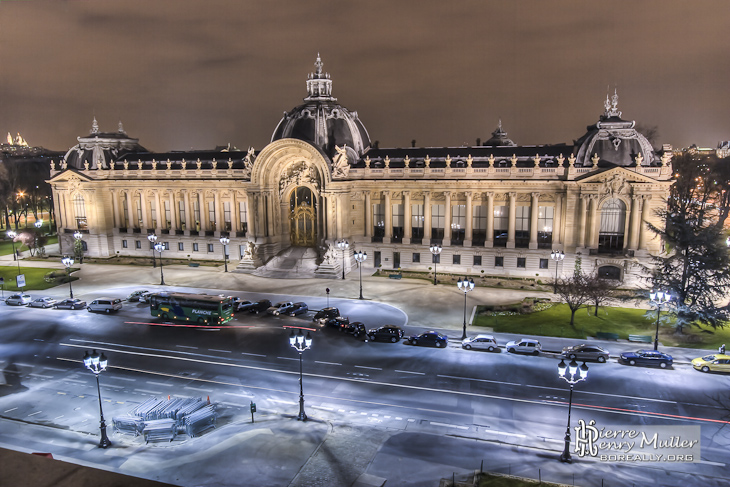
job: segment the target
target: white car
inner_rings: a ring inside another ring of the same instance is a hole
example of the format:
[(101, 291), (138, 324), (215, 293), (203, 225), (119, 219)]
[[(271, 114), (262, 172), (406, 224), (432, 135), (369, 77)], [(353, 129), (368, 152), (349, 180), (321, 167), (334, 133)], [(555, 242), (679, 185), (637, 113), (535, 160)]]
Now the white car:
[(29, 304), (32, 300), (31, 296), (27, 294), (14, 294), (5, 299), (6, 305), (24, 306)]
[(48, 308), (52, 307), (57, 301), (50, 297), (40, 297), (35, 299), (29, 303), (29, 307)]
[(473, 337), (468, 337), (462, 341), (462, 348), (469, 350), (471, 349), (482, 350), (486, 350), (492, 352), (499, 349), (496, 340), (492, 335), (481, 334)]
[(541, 345), (539, 341), (532, 339), (519, 339), (521, 340), (512, 341), (508, 342), (505, 347), (507, 352), (514, 353), (523, 353), (535, 355), (539, 354), (541, 350)]

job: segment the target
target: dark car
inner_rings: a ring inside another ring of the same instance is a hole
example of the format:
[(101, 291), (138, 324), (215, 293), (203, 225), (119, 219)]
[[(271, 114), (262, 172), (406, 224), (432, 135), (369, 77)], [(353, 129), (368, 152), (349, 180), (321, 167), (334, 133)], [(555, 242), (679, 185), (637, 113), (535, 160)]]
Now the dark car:
[(66, 309), (73, 310), (82, 309), (86, 308), (87, 304), (86, 302), (81, 300), (77, 298), (73, 299), (68, 298), (58, 302), (54, 306), (55, 309)]
[(329, 319), (324, 323), (326, 327), (330, 327), (335, 328), (341, 331), (345, 330), (350, 324), (349, 318), (340, 316)]
[(368, 335), (369, 339), (373, 341), (380, 340), (389, 341), (393, 343), (398, 342), (404, 335), (404, 331), (400, 327), (393, 325), (386, 325), (381, 327), (369, 330)]
[(141, 295), (150, 292), (147, 290), (135, 290), (127, 297), (127, 301), (130, 302), (137, 302), (141, 299), (140, 298)]
[(297, 316), (297, 315), (306, 313), (309, 309), (307, 304), (303, 302), (296, 302), (295, 304), (294, 302), (292, 307), (289, 311), (290, 316)]
[(293, 307), (293, 303), (288, 301), (286, 302), (279, 302), (273, 305), (267, 309), (267, 313), (277, 316), (287, 314), (289, 310)]
[(320, 324), (324, 324), (328, 320), (335, 317), (340, 316), (340, 310), (335, 307), (327, 307), (316, 312), (314, 316), (312, 321)]
[(237, 303), (237, 306), (236, 311), (241, 312), (245, 311), (249, 311), (251, 307), (252, 307), (256, 304), (254, 302), (246, 300), (242, 300)]
[(445, 347), (448, 342), (448, 337), (440, 333), (434, 331), (431, 331), (409, 337), (408, 342), (413, 345), (436, 346), (434, 347), (440, 348)]
[(266, 312), (268, 308), (272, 305), (271, 301), (267, 299), (262, 299), (253, 304), (253, 306), (248, 309), (249, 312), (258, 314), (264, 312)]
[(641, 365), (658, 366), (662, 368), (665, 368), (673, 364), (673, 358), (669, 355), (658, 351), (650, 350), (638, 350), (635, 352), (625, 352), (620, 354), (619, 363), (631, 365)]
[(345, 327), (344, 331), (351, 334), (355, 337), (358, 338), (363, 336), (367, 336), (367, 330), (365, 326), (362, 322), (351, 322)]

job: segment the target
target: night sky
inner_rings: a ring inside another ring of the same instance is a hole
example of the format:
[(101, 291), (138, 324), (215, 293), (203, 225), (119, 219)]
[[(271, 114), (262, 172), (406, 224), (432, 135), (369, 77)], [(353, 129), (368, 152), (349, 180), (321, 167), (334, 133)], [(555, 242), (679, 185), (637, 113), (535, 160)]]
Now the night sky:
[(501, 119), (505, 130), (518, 145), (571, 142), (598, 120), (608, 90), (618, 89), (622, 117), (659, 130), (658, 144), (710, 147), (730, 138), (730, 35), (728, 29), (730, 2), (725, 0), (659, 1), (438, 1), (420, 0), (314, 1), (310, 0), (252, 1), (212, 0), (0, 1), (0, 135), (19, 132), (31, 144), (61, 151), (75, 145), (77, 136), (88, 135), (94, 115), (103, 131), (116, 131), (120, 118), (127, 133), (151, 151), (207, 149), (231, 143), (241, 149), (266, 146), (283, 112), (297, 106), (306, 95), (305, 81), (319, 52), (333, 80), (333, 94), (345, 108), (357, 111), (372, 140), (380, 140), (380, 147), (409, 146), (414, 138), (418, 146), (473, 145), (478, 137), (485, 141)]

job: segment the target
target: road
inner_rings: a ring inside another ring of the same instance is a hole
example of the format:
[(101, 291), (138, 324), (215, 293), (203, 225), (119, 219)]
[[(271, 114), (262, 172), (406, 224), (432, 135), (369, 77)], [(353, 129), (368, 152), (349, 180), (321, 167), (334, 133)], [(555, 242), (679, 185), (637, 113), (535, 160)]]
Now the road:
[[(20, 450), (45, 451), (57, 447), (55, 455), (125, 473), (182, 485), (232, 485), (245, 474), (249, 485), (351, 485), (361, 472), (389, 480), (387, 485), (436, 485), (438, 478), (479, 468), (483, 460), (486, 469), (528, 476), (570, 483), (574, 474), (584, 485), (629, 485), (660, 477), (662, 485), (726, 485), (727, 428), (721, 429), (728, 411), (717, 401), (728, 387), (729, 376), (698, 373), (685, 363), (666, 370), (623, 366), (612, 359), (606, 364), (589, 363), (589, 380), (576, 385), (573, 398), (573, 426), (580, 419), (606, 426), (649, 424), (664, 425), (702, 425), (702, 463), (614, 465), (579, 458), (573, 465), (561, 464), (555, 459), (562, 449), (567, 418), (568, 386), (556, 377), (557, 355), (550, 353), (533, 356), (463, 350), (454, 330), (439, 330), (451, 335), (448, 348), (440, 349), (360, 340), (336, 330), (314, 327), (310, 318), (238, 314), (226, 329), (171, 327), (151, 316), (146, 305), (128, 303), (117, 315), (0, 306), (0, 348), (6, 385), (0, 391), (0, 443)], [(94, 376), (83, 368), (80, 357), (91, 348), (106, 353), (111, 367), (100, 376), (107, 423), (152, 396), (202, 396), (219, 407), (218, 429), (199, 438), (157, 446), (112, 434), (113, 448), (101, 454), (94, 446), (98, 433), (98, 406)], [(391, 324), (403, 326), (407, 334), (425, 331), (400, 310), (384, 303), (316, 297), (303, 299), (314, 309), (337, 305), (344, 315), (372, 326)], [(311, 421), (297, 422), (299, 391), (299, 354), (288, 345), (289, 332), (298, 327), (312, 329), (313, 346), (303, 354), (305, 408)], [(245, 299), (302, 300), (301, 296), (238, 292), (230, 292)], [(132, 287), (98, 289), (98, 295), (126, 296)], [(258, 405), (257, 422), (252, 424), (248, 406), (253, 401)], [(324, 470), (323, 461), (333, 476), (315, 481)]]

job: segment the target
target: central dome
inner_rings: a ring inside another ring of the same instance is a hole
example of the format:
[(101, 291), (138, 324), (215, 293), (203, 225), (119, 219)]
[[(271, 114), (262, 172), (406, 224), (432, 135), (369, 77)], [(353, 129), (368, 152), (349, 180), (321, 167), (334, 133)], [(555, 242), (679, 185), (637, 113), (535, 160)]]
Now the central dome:
[(322, 68), (323, 64), (318, 53), (315, 64), (316, 70), (308, 76), (307, 83), (308, 96), (304, 99), (304, 103), (285, 113), (274, 132), (271, 141), (287, 138), (292, 138), (305, 141), (321, 149), (331, 159), (335, 153), (335, 146), (341, 147), (346, 146), (355, 151), (358, 157), (371, 145), (368, 133), (355, 111), (350, 111), (337, 103), (337, 99), (332, 96), (332, 81), (328, 73), (323, 73)]

